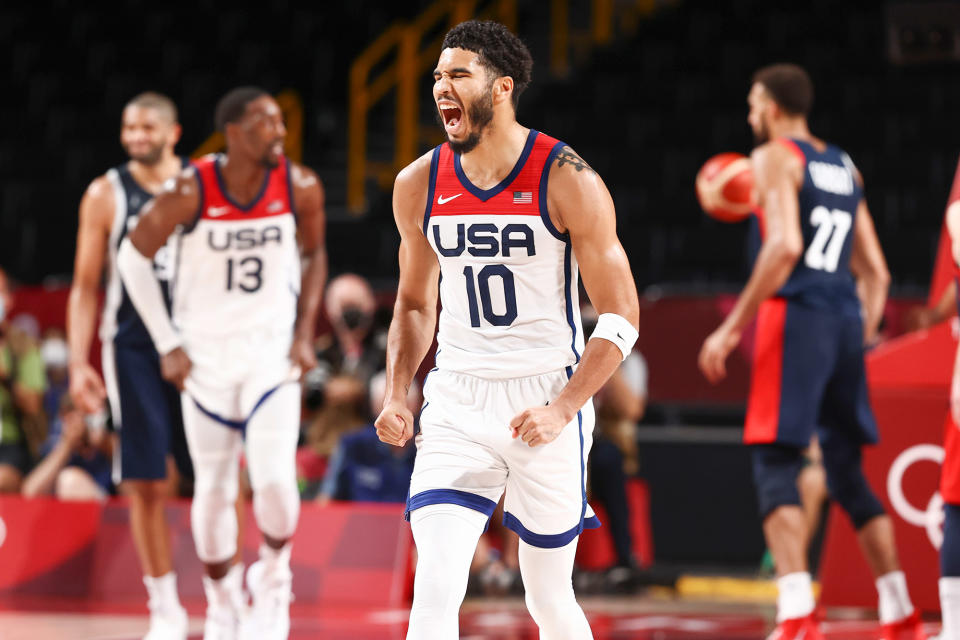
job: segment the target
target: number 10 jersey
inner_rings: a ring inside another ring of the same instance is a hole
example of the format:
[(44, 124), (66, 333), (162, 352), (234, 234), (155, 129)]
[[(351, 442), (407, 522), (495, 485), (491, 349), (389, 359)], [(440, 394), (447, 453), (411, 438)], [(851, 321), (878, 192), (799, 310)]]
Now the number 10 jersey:
[(491, 189), (481, 189), (472, 184), (461, 167), (461, 158), (446, 143), (435, 148), (432, 155), (427, 204), (423, 220), (423, 232), (436, 254), (441, 268), (437, 368), (492, 379), (505, 379), (539, 375), (571, 367), (578, 362), (584, 346), (578, 299), (578, 267), (568, 233), (560, 233), (552, 224), (547, 209), (547, 187), (550, 167), (565, 144), (531, 129), (519, 159), (510, 174)]
[(300, 263), (289, 161), (281, 156), (279, 166), (267, 171), (259, 193), (252, 201), (244, 205), (237, 202), (227, 193), (221, 171), (222, 155), (209, 155), (193, 163), (200, 190), (198, 211), (194, 223), (180, 232), (178, 254), (179, 263), (171, 289), (173, 322), (188, 340), (250, 331), (293, 335), (300, 285)]

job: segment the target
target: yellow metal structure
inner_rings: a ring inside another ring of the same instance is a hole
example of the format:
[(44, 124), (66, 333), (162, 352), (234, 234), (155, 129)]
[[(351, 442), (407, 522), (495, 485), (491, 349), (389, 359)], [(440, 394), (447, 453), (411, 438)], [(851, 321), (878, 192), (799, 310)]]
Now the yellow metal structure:
[[(435, 63), (439, 54), (444, 30), (473, 17), (498, 20), (516, 32), (517, 0), (438, 0), (411, 22), (398, 21), (391, 25), (356, 58), (350, 69), (349, 84), (347, 205), (352, 214), (362, 214), (366, 209), (365, 185), (368, 178), (375, 178), (381, 187), (388, 188), (397, 172), (416, 158), (421, 139), (419, 109), (419, 82)], [(589, 4), (590, 25), (571, 25), (570, 0), (551, 0), (543, 4), (550, 7), (550, 66), (552, 74), (563, 77), (569, 72), (571, 44), (581, 51), (611, 43), (616, 35), (636, 25), (640, 17), (677, 0), (581, 0), (584, 5)], [(394, 126), (394, 152), (392, 162), (376, 164), (369, 161), (367, 155), (368, 119), (372, 108), (386, 97), (395, 89)]]

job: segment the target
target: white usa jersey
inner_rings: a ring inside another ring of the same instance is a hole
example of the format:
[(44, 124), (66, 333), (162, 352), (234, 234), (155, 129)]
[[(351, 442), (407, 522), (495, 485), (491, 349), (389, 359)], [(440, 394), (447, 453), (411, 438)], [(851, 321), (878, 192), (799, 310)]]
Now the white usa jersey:
[(441, 269), (437, 364), (441, 370), (461, 372), (485, 378), (501, 379), (531, 376), (570, 368), (578, 362), (584, 346), (578, 299), (578, 267), (568, 234), (559, 232), (550, 221), (546, 203), (549, 168), (565, 144), (531, 129), (520, 157), (510, 174), (495, 187), (483, 191), (471, 183), (462, 170), (459, 156), (445, 143), (433, 151), (423, 231), (437, 255)]
[(296, 319), (301, 276), (289, 160), (281, 158), (279, 165), (267, 172), (259, 194), (247, 205), (238, 204), (227, 194), (220, 170), (221, 155), (211, 155), (194, 162), (200, 193), (200, 206), (194, 226), (181, 232), (176, 273), (171, 289), (173, 322), (188, 341), (244, 332), (292, 333)]

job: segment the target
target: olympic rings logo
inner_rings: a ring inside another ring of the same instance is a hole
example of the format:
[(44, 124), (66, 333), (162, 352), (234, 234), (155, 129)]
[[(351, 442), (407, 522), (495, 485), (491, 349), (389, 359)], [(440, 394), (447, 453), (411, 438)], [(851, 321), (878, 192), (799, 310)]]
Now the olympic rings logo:
[(944, 520), (943, 507), (944, 503), (939, 491), (934, 492), (927, 504), (925, 509), (921, 509), (910, 503), (904, 494), (902, 481), (906, 470), (916, 462), (928, 461), (943, 465), (945, 450), (938, 445), (928, 444), (919, 444), (904, 450), (895, 460), (890, 468), (887, 479), (887, 493), (894, 510), (907, 522), (915, 526), (924, 528), (933, 547), (938, 551), (943, 541), (942, 525)]

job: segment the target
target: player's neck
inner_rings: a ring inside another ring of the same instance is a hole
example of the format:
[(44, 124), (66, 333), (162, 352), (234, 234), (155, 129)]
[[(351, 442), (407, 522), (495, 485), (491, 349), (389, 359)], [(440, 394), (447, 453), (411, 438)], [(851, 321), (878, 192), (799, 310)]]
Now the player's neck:
[(223, 156), (220, 166), (220, 170), (224, 180), (226, 188), (232, 198), (240, 203), (250, 201), (259, 193), (264, 181), (267, 170), (261, 163), (236, 156), (232, 157), (228, 153)]
[(491, 188), (499, 183), (512, 171), (521, 155), (530, 130), (511, 119), (506, 125), (500, 125), (496, 122), (492, 123), (484, 133), (480, 143), (470, 152), (461, 156), (461, 166), (467, 178), (477, 187), (483, 189)]
[(780, 122), (773, 130), (773, 138), (790, 138), (804, 140), (809, 140), (813, 138), (805, 118), (795, 118)]
[(171, 153), (165, 155), (155, 164), (150, 165), (131, 159), (128, 163), (129, 171), (138, 184), (151, 193), (158, 193), (165, 182), (174, 177), (182, 170), (182, 163), (179, 157)]

